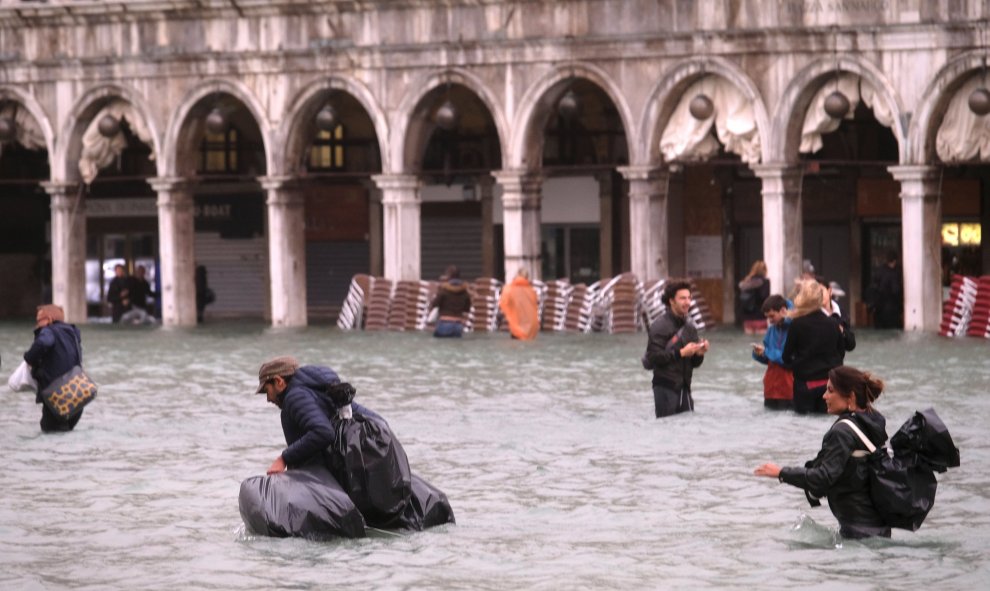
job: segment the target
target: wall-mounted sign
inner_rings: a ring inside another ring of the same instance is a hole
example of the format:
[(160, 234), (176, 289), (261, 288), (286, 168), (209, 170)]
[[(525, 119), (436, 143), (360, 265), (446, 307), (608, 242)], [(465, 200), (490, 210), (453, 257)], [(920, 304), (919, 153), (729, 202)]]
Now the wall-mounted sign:
[(722, 279), (723, 268), (722, 261), (722, 237), (717, 235), (693, 235), (685, 237), (685, 251), (687, 275), (692, 278), (713, 279)]

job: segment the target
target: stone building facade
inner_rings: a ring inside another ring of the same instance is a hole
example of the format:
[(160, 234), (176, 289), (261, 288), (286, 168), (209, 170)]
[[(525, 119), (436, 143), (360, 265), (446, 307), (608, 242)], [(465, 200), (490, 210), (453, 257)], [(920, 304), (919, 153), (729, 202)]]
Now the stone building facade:
[[(206, 263), (231, 302), (251, 298), (244, 309), (281, 326), (305, 326), (353, 271), (417, 280), (444, 261), (458, 261), (478, 274), (511, 277), (522, 266), (535, 277), (603, 278), (628, 270), (645, 280), (677, 275), (693, 276), (723, 322), (733, 321), (734, 285), (755, 258), (765, 259), (776, 292), (793, 283), (807, 258), (844, 286), (859, 323), (870, 270), (885, 249), (898, 250), (904, 266), (905, 329), (937, 331), (947, 272), (986, 273), (990, 258), (979, 237), (990, 212), (990, 119), (969, 108), (969, 99), (986, 85), (990, 6), (982, 0), (731, 0), (687, 2), (668, 0), (154, 0), (45, 2), (0, 0), (0, 232), (5, 236), (0, 266), (29, 307), (46, 286), (71, 321), (85, 321), (100, 296), (106, 262), (147, 260), (154, 270), (165, 325), (195, 324), (195, 266)], [(823, 115), (823, 103), (837, 90), (848, 100), (841, 115)], [(699, 94), (707, 98), (710, 111), (691, 109)], [(23, 314), (13, 303), (1, 315)]]

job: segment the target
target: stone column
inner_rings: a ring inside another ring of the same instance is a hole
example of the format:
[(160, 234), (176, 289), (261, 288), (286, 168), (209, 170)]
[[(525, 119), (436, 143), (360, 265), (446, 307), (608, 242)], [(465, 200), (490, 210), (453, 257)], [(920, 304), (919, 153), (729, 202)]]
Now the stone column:
[(669, 244), (669, 204), (667, 195), (669, 172), (652, 166), (631, 166), (618, 169), (629, 184), (629, 229), (630, 271), (643, 282), (666, 278), (670, 275)]
[(368, 229), (369, 249), (369, 273), (375, 277), (383, 276), (382, 245), (382, 193), (376, 184), (369, 179), (362, 183), (368, 192), (368, 213), (369, 225)]
[(268, 237), (272, 327), (302, 327), (307, 325), (305, 226), (305, 201), (297, 180), (291, 177), (266, 177), (258, 179), (267, 193)]
[(493, 199), (494, 179), (487, 175), (478, 179), (477, 185), (481, 206), (482, 274), (486, 277), (495, 277), (495, 269)]
[(85, 287), (86, 227), (86, 210), (85, 199), (79, 191), (79, 185), (52, 182), (41, 184), (50, 197), (51, 217), (52, 303), (63, 307), (66, 321), (72, 323), (83, 323), (87, 321), (87, 311)]
[(384, 276), (391, 280), (412, 280), (417, 281), (421, 279), (421, 258), (420, 181), (417, 176), (405, 174), (383, 174), (371, 177), (382, 191), (383, 225), (383, 256)]
[(599, 224), (600, 278), (609, 278), (615, 275), (612, 264), (613, 258), (612, 248), (613, 242), (612, 236), (613, 216), (613, 171), (609, 171), (596, 175), (599, 186), (599, 204), (600, 220)]
[(938, 184), (938, 169), (934, 167), (909, 165), (905, 166), (894, 166), (887, 168), (901, 185), (902, 229), (902, 260), (904, 295), (904, 329), (937, 332), (941, 321), (942, 295), (941, 274), (941, 203)]
[(754, 172), (762, 181), (763, 233), (763, 259), (766, 264), (772, 292), (781, 294), (787, 297), (791, 291), (795, 280), (801, 275), (803, 255), (803, 221), (801, 195), (802, 176), (799, 168), (781, 163), (750, 165)]
[(541, 196), (542, 178), (539, 174), (521, 170), (504, 170), (491, 172), (496, 181), (502, 188), (505, 270), (506, 282), (510, 282), (521, 268), (527, 269), (530, 279), (537, 280), (542, 279), (541, 242)]
[(196, 326), (196, 315), (194, 232), (194, 205), (191, 182), (183, 178), (152, 178), (147, 180), (158, 195), (157, 202), (159, 230), (159, 244), (162, 322), (163, 326)]

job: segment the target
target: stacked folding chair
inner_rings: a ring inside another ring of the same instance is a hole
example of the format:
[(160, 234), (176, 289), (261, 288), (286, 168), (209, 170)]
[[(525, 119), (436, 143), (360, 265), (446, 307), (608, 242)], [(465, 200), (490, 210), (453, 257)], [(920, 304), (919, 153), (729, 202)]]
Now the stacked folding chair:
[(598, 292), (597, 303), (601, 316), (601, 330), (613, 333), (626, 333), (635, 332), (641, 328), (643, 324), (641, 316), (643, 291), (641, 282), (631, 273), (624, 273), (613, 278)]
[(643, 310), (646, 315), (648, 325), (650, 325), (667, 311), (661, 299), (666, 281), (662, 279), (651, 281), (644, 285), (643, 298)]
[(567, 318), (568, 306), (573, 288), (567, 279), (559, 279), (546, 282), (546, 294), (544, 302), (541, 329), (545, 331), (564, 331)]
[(689, 311), (689, 315), (699, 332), (706, 330), (715, 326), (714, 320), (706, 301), (699, 291), (692, 285), (691, 291), (692, 295), (692, 302)]
[(943, 305), (943, 316), (940, 328), (940, 335), (950, 337), (956, 337), (966, 335), (969, 326), (977, 296), (978, 283), (973, 278), (959, 275), (953, 275), (949, 296)]
[(488, 277), (476, 278), (471, 288), (472, 310), (465, 330), (484, 331), (492, 332), (497, 330), (497, 322), (498, 304), (502, 283), (496, 279)]
[(365, 318), (364, 328), (369, 331), (384, 330), (388, 328), (389, 320), (389, 314), (391, 305), (393, 288), (393, 282), (384, 278), (371, 278), (370, 296), (367, 301), (367, 312)]
[(427, 320), (430, 310), (429, 306), (437, 290), (437, 282), (433, 281), (412, 281), (407, 289), (407, 295), (408, 299), (407, 306), (406, 330), (425, 330), (427, 326)]
[(538, 300), (537, 304), (538, 308), (538, 322), (542, 329), (542, 324), (544, 316), (544, 305), (546, 300), (548, 288), (547, 289), (547, 284), (540, 280), (531, 280), (531, 284), (533, 289), (536, 293)]
[(348, 330), (361, 329), (364, 318), (367, 296), (370, 292), (370, 286), (373, 279), (369, 275), (359, 274), (353, 277), (349, 287), (348, 293), (342, 305), (337, 321), (337, 326), (342, 330)]
[(591, 319), (596, 290), (598, 284), (597, 282), (591, 286), (580, 284), (573, 285), (567, 306), (564, 327), (568, 332), (590, 332)]
[(985, 338), (990, 338), (990, 274), (979, 278), (977, 282), (977, 292), (974, 301), (972, 316), (966, 334), (970, 336)]

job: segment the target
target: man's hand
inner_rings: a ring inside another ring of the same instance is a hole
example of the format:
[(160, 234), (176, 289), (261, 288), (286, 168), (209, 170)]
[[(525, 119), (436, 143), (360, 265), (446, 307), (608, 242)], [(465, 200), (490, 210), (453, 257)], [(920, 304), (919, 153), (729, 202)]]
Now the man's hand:
[(763, 357), (765, 352), (765, 348), (764, 345), (755, 343), (752, 346), (755, 354), (759, 357)]
[(274, 460), (267, 470), (267, 474), (270, 475), (283, 472), (287, 469), (285, 462), (281, 456), (280, 456)]

